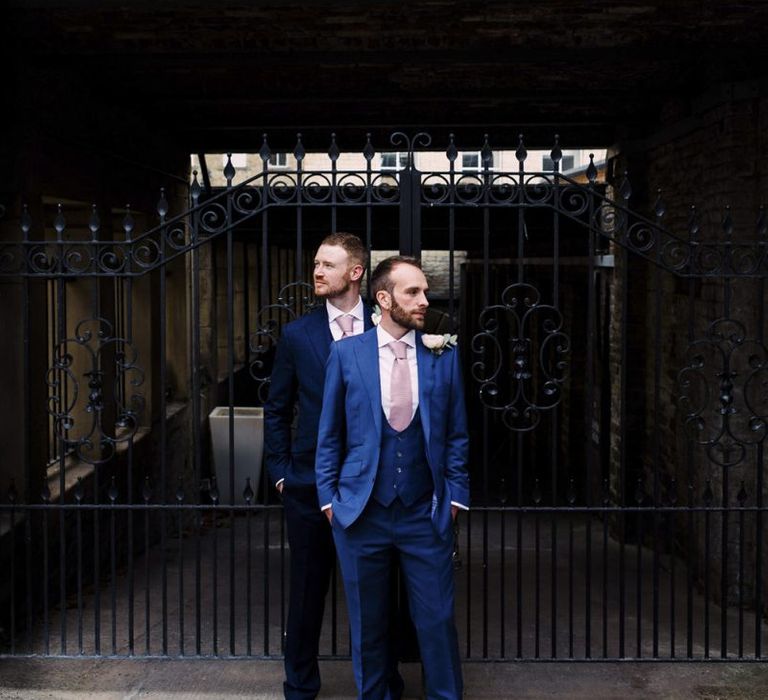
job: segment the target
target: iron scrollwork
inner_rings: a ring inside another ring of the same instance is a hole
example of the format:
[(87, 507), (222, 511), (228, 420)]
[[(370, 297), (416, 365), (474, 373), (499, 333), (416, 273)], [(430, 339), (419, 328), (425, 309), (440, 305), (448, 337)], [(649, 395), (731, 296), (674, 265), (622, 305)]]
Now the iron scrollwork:
[(313, 297), (313, 285), (299, 281), (287, 284), (280, 289), (276, 303), (267, 305), (260, 309), (256, 317), (256, 330), (250, 335), (249, 346), (251, 356), (249, 367), (250, 374), (258, 386), (258, 395), (261, 402), (267, 401), (271, 379), (268, 369), (267, 356), (277, 343), (280, 330), (284, 324), (279, 320), (281, 316), (286, 317), (288, 322), (297, 318), (319, 306), (322, 302)]
[[(554, 409), (561, 401), (563, 384), (566, 379), (569, 366), (570, 339), (563, 329), (563, 316), (557, 307), (542, 303), (540, 292), (532, 285), (520, 282), (509, 286), (502, 292), (501, 303), (487, 307), (480, 315), (480, 330), (472, 339), (471, 347), (476, 358), (472, 365), (472, 377), (480, 384), (479, 397), (484, 406), (501, 414), (503, 422), (510, 430), (521, 432), (533, 430), (540, 423), (542, 412)], [(511, 358), (511, 367), (504, 364), (505, 358)], [(507, 352), (502, 348), (508, 346)]]
[(762, 341), (747, 338), (744, 323), (730, 318), (720, 318), (709, 325), (704, 337), (691, 342), (686, 351), (687, 364), (678, 372), (679, 403), (684, 415), (684, 423), (688, 434), (693, 441), (704, 448), (709, 459), (721, 467), (733, 467), (745, 461), (748, 448), (763, 442), (768, 430), (768, 350)]
[[(144, 382), (144, 371), (137, 363), (138, 353), (128, 340), (114, 335), (111, 322), (99, 317), (80, 320), (75, 329), (74, 336), (59, 341), (54, 350), (53, 363), (46, 374), (46, 382), (50, 390), (48, 401), (48, 414), (53, 417), (55, 435), (63, 442), (64, 453), (72, 451), (78, 459), (91, 464), (100, 464), (110, 461), (118, 444), (130, 442), (136, 434), (145, 405), (144, 396), (134, 390)], [(109, 431), (104, 421), (105, 399), (104, 390), (108, 375), (106, 367), (111, 362), (114, 367), (113, 393), (116, 410), (114, 431)], [(78, 431), (80, 421), (85, 426)]]

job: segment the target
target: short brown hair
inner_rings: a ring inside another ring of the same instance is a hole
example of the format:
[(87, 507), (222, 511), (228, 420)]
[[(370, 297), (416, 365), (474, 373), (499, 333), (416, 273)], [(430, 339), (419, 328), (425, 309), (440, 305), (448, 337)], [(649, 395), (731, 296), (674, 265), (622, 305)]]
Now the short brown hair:
[(409, 256), (396, 255), (386, 258), (379, 263), (372, 274), (370, 282), (371, 294), (374, 298), (379, 291), (384, 290), (392, 294), (394, 287), (390, 275), (393, 269), (400, 264), (407, 264), (422, 270), (421, 262), (416, 258)]
[(338, 246), (343, 248), (347, 253), (350, 259), (358, 263), (365, 269), (368, 264), (368, 252), (365, 246), (359, 237), (353, 234), (344, 232), (336, 232), (330, 234), (323, 239), (320, 245)]

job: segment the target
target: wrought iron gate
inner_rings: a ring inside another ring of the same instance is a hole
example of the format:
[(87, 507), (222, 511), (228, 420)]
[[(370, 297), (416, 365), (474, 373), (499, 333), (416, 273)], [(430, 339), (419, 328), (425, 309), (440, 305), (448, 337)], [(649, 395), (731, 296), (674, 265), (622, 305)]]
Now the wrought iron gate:
[[(7, 482), (0, 512), (0, 549), (4, 570), (3, 655), (280, 656), (285, 613), (286, 547), (281, 511), (267, 480), (237, 482), (233, 452), (238, 407), (259, 406), (268, 391), (271, 358), (281, 325), (312, 306), (310, 264), (316, 243), (331, 230), (351, 230), (372, 249), (421, 255), (441, 288), (429, 324), (459, 331), (471, 423), (473, 510), (462, 520), (456, 537), (457, 618), (466, 659), (762, 659), (767, 586), (762, 567), (766, 522), (763, 454), (767, 412), (765, 324), (766, 222), (762, 213), (750, 241), (736, 236), (730, 211), (712, 235), (692, 212), (683, 234), (672, 233), (660, 195), (649, 218), (630, 210), (630, 180), (604, 183), (593, 161), (581, 172), (565, 172), (557, 141), (544, 165), (532, 164), (523, 141), (503, 159), (485, 140), (466, 167), (456, 143), (438, 151), (428, 135), (395, 133), (384, 160), (368, 139), (356, 160), (332, 142), (320, 165), (299, 139), (293, 153), (275, 157), (264, 138), (259, 172), (238, 184), (231, 158), (224, 167), (225, 187), (203, 190), (196, 175), (174, 215), (170, 193), (161, 192), (154, 224), (137, 234), (138, 211), (71, 213), (60, 205), (51, 222), (33, 222), (26, 209), (20, 215), (21, 241), (0, 247), (0, 274), (21, 280), (22, 372), (26, 386), (23, 478)], [(208, 414), (218, 403), (227, 408), (228, 467), (217, 483), (210, 458)], [(321, 651), (332, 656), (348, 654), (341, 585), (336, 581)]]

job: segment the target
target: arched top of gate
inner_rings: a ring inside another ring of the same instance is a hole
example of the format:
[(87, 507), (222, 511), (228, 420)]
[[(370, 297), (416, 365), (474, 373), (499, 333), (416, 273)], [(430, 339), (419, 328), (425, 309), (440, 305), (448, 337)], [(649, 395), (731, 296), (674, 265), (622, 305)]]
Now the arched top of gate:
[[(486, 134), (480, 147), (464, 152), (450, 133), (447, 145), (437, 150), (429, 133), (396, 131), (390, 137), (387, 150), (377, 151), (368, 134), (356, 160), (340, 150), (333, 133), (322, 164), (308, 152), (299, 133), (293, 150), (291, 167), (272, 168), (275, 155), (265, 134), (258, 154), (259, 170), (235, 184), (236, 169), (228, 153), (222, 172), (226, 185), (205, 190), (195, 170), (189, 185), (188, 207), (174, 214), (162, 188), (155, 209), (156, 225), (138, 233), (130, 205), (126, 207), (118, 234), (105, 241), (98, 211), (93, 207), (85, 235), (81, 226), (77, 236), (70, 235), (64, 211), (60, 205), (53, 221), (54, 238), (34, 238), (32, 218), (25, 206), (19, 216), (20, 241), (0, 244), (0, 276), (56, 277), (139, 277), (218, 238), (259, 221), (257, 217), (275, 208), (405, 207), (399, 193), (405, 176), (419, 187), (421, 196), (417, 204), (407, 197), (407, 205), (436, 209), (547, 209), (674, 274), (685, 277), (763, 277), (767, 270), (766, 214), (761, 207), (754, 235), (735, 237), (731, 211), (726, 208), (717, 235), (704, 235), (695, 207), (691, 207), (684, 232), (671, 231), (665, 224), (666, 206), (659, 192), (651, 217), (642, 216), (630, 207), (632, 188), (627, 174), (610, 189), (598, 181), (598, 168), (592, 154), (582, 170), (565, 170), (563, 149), (556, 135), (545, 167), (531, 169), (528, 149), (521, 134), (515, 149), (502, 152), (508, 156), (498, 160)], [(459, 154), (473, 153), (474, 168), (459, 167)], [(441, 161), (435, 168), (435, 157), (425, 158), (421, 154), (439, 154)], [(505, 167), (510, 158), (517, 167)]]

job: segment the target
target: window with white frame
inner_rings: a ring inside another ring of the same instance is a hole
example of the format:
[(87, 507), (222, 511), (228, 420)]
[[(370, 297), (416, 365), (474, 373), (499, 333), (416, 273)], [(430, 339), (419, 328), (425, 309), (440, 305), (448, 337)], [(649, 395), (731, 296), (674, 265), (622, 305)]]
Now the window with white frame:
[(404, 152), (386, 152), (381, 154), (381, 170), (398, 171), (407, 167), (408, 161), (408, 154)]
[[(475, 152), (461, 152), (461, 167), (463, 172), (477, 172), (483, 170), (485, 167), (485, 163), (483, 163), (482, 154), (479, 150)], [(493, 169), (494, 161), (492, 152), (490, 158), (487, 164), (489, 169)]]
[(283, 152), (281, 153), (272, 153), (269, 158), (269, 163), (271, 168), (279, 169), (288, 167), (287, 157), (287, 153)]
[[(564, 154), (560, 161), (559, 171), (562, 172), (568, 171), (573, 169), (575, 164), (575, 159), (574, 155), (566, 155)], [(554, 162), (550, 156), (544, 155), (542, 158), (542, 171), (554, 171)]]

